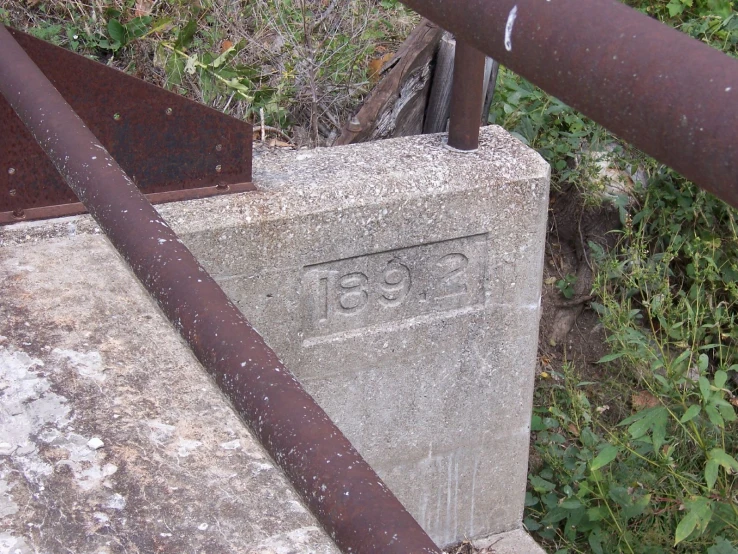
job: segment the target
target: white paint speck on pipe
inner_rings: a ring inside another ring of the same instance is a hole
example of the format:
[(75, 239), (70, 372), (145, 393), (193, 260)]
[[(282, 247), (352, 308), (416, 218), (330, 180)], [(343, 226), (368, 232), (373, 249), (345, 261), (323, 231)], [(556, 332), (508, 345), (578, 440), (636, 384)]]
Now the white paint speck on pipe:
[(511, 10), (508, 17), (505, 29), (505, 35), (504, 44), (507, 51), (512, 51), (512, 33), (515, 20), (517, 16), (517, 4)]

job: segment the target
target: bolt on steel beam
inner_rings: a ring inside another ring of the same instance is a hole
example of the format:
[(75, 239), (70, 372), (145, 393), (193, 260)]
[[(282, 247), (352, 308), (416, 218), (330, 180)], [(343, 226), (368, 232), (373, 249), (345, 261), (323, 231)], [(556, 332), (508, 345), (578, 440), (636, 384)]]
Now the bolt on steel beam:
[(738, 61), (614, 0), (428, 0), (400, 0), (405, 4), (545, 90), (583, 113), (661, 162), (673, 168), (698, 185), (734, 206), (738, 204)]
[(480, 115), (483, 103), (484, 73), (486, 56), (463, 40), (457, 38), (455, 51), (448, 138), (448, 146), (454, 149), (464, 151), (474, 151), (478, 149), (479, 141)]
[(156, 302), (287, 477), (342, 552), (374, 554), (442, 554), (436, 546), (346, 438), (296, 380), (172, 230), (4, 27), (0, 25), (0, 90), (115, 247)]

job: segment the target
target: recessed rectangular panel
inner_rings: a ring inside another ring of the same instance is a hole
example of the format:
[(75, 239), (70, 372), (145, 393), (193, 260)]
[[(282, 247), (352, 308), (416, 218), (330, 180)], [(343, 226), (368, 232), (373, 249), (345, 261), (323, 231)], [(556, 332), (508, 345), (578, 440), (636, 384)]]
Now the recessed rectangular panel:
[(304, 338), (321, 336), (397, 320), (402, 320), (421, 315), (459, 309), (484, 302), (484, 277), (486, 262), (486, 234), (466, 237), (333, 261), (305, 267), (302, 279), (302, 309)]

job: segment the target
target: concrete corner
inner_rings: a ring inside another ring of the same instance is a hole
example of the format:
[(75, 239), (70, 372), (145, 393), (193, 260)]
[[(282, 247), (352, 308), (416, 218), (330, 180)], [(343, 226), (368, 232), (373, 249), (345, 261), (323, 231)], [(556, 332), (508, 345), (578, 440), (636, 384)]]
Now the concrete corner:
[(163, 214), (296, 375), (435, 540), (443, 546), (465, 538), (518, 528), (522, 519), (548, 199), (549, 167), (538, 155), (497, 127), (484, 130), (479, 151), (468, 155), (445, 150), (440, 136), (421, 136), (333, 149), (304, 151), (257, 169), (255, 178), (263, 192), (253, 197), (226, 198), (162, 207)]

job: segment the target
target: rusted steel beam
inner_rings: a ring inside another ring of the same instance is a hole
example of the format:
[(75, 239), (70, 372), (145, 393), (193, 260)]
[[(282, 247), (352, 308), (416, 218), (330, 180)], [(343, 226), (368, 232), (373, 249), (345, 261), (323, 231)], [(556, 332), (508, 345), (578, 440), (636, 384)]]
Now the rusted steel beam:
[(400, 0), (405, 4), (542, 88), (582, 112), (632, 144), (734, 206), (738, 204), (738, 61), (640, 13), (614, 0)]
[(448, 145), (455, 149), (465, 151), (472, 151), (477, 150), (479, 143), (480, 115), (483, 103), (484, 83), (485, 55), (461, 38), (457, 38), (455, 52), (448, 139)]
[(175, 234), (4, 27), (0, 26), (0, 89), (2, 93), (136, 275), (272, 457), (278, 463), (302, 498), (343, 552), (380, 554), (441, 553), (386, 486), (282, 363)]
[[(194, 198), (255, 189), (251, 183), (252, 159), (252, 129), (251, 125), (107, 66), (10, 28), (11, 34), (100, 141), (152, 202)], [(38, 219), (84, 212), (83, 207), (6, 101), (0, 98), (0, 224), (15, 222), (19, 219)]]

